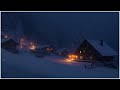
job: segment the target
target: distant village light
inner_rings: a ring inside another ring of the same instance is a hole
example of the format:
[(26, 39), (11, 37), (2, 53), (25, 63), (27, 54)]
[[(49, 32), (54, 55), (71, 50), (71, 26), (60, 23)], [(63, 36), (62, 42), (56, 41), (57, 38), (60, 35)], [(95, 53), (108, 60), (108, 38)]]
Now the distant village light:
[(6, 35), (3, 37), (8, 38), (8, 36)]
[(33, 44), (31, 41), (30, 44)]
[(49, 48), (45, 49), (48, 51), (51, 51), (51, 49)]
[(35, 50), (37, 48), (35, 47), (37, 46), (33, 45), (28, 48), (31, 50)]
[(25, 43), (23, 38), (21, 38), (20, 41), (20, 48), (23, 48)]

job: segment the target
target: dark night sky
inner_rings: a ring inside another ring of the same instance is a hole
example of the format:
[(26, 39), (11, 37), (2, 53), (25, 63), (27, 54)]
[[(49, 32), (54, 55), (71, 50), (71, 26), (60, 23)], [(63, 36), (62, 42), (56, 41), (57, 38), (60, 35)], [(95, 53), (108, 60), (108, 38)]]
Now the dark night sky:
[[(108, 13), (102, 12), (80, 12), (71, 12), (67, 13), (63, 12), (50, 12), (35, 12), (26, 13), (24, 12), (20, 12), (18, 13), (2, 13), (2, 25), (6, 25), (5, 24), (9, 26), (9, 28), (14, 28), (15, 26), (15, 21), (20, 20), (22, 23), (24, 32), (27, 38), (39, 41), (42, 40), (47, 40), (45, 41), (52, 40), (57, 40), (59, 45), (62, 47), (69, 45), (74, 40), (81, 37), (81, 32), (84, 37), (88, 39), (99, 40), (105, 40), (111, 47), (117, 51), (118, 51), (118, 40), (119, 20), (119, 14), (114, 12), (106, 12)], [(13, 31), (14, 33), (14, 30)]]

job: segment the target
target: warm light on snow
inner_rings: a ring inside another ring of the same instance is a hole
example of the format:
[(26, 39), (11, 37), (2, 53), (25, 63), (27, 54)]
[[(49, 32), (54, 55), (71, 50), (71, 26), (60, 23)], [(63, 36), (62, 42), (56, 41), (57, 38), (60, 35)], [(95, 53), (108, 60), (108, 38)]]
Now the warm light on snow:
[[(52, 76), (53, 77), (70, 78), (68, 77), (79, 78), (93, 78), (97, 77), (104, 78), (108, 77), (109, 78), (117, 78), (119, 74), (118, 70), (116, 69), (107, 68), (103, 66), (104, 67), (98, 67), (100, 66), (90, 69), (85, 68), (85, 66), (89, 67), (91, 64), (92, 63), (82, 62), (77, 62), (69, 60), (70, 59), (62, 60), (64, 59), (63, 57), (59, 57), (55, 55), (53, 56), (47, 56), (44, 58), (39, 58), (32, 56), (34, 55), (29, 54), (26, 52), (20, 53), (18, 54), (14, 54), (7, 51), (3, 49), (1, 49), (2, 51), (2, 57), (1, 61), (3, 65), (2, 72), (3, 76), (7, 78), (15, 78), (13, 77), (22, 78), (30, 78), (28, 77), (34, 78), (38, 78), (42, 77), (49, 78)], [(99, 64), (97, 63), (96, 63), (97, 65)], [(22, 54), (24, 53), (24, 55)], [(14, 67), (16, 68), (13, 68)], [(48, 76), (45, 76), (46, 75)]]
[(65, 62), (69, 63), (73, 62), (73, 59), (65, 59)]
[(68, 55), (68, 57), (69, 58), (65, 59), (65, 62), (71, 63), (78, 59), (78, 56), (73, 54)]

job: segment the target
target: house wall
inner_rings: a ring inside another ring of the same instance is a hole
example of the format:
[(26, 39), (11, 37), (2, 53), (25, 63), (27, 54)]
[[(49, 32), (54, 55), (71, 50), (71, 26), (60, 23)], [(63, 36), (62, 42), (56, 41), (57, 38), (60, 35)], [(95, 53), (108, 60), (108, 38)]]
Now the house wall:
[(101, 60), (102, 61), (112, 61), (114, 57), (112, 56), (103, 56)]

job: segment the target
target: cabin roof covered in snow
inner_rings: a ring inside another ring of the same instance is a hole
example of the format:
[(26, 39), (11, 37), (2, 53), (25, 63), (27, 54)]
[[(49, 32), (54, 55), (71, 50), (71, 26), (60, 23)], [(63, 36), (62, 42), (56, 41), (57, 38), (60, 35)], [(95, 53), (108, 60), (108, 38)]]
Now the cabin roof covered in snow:
[(2, 43), (8, 41), (8, 40), (12, 40), (16, 42), (16, 44), (18, 44), (16, 40), (11, 38), (5, 38), (1, 39), (1, 41)]
[(2, 43), (8, 41), (10, 39), (8, 38), (5, 38), (1, 39), (1, 41)]
[(99, 44), (101, 43), (100, 40), (87, 40), (100, 54), (104, 56), (111, 56), (118, 55), (116, 51), (115, 51), (104, 41), (103, 40), (103, 45)]

